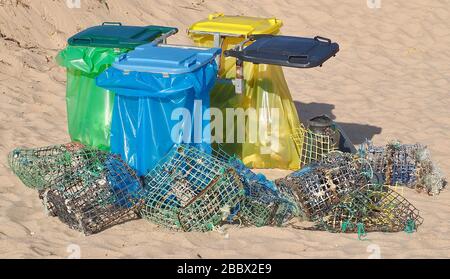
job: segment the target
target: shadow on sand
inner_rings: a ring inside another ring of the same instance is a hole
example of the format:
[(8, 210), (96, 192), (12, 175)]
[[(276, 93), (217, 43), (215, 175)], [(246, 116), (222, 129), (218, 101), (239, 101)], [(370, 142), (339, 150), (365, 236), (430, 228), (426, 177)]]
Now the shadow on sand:
[[(337, 121), (335, 123), (339, 124), (354, 145), (358, 145), (362, 143), (367, 139), (371, 140), (375, 134), (381, 134), (382, 128), (380, 127), (369, 125), (354, 123), (345, 123)], [(298, 101), (294, 101), (297, 111), (298, 111), (300, 120), (306, 125), (307, 121), (312, 117), (324, 114), (328, 115), (331, 119), (335, 120), (336, 116), (332, 112), (335, 107), (333, 104), (319, 103), (303, 103)]]

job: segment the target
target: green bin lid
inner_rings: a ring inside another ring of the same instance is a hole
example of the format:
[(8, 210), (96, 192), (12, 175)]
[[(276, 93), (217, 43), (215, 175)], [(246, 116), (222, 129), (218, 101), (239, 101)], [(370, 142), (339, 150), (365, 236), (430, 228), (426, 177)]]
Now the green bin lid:
[(88, 28), (80, 32), (68, 39), (68, 44), (72, 46), (104, 47), (117, 48), (134, 48), (140, 45), (150, 42), (167, 33), (171, 32), (174, 34), (179, 31), (177, 28), (151, 25), (149, 26), (125, 26), (120, 23), (106, 22), (101, 25)]

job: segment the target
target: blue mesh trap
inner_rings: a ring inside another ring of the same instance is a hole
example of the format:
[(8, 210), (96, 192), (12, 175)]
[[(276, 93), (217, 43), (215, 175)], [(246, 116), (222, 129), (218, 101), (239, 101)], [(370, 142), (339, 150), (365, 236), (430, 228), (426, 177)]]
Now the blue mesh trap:
[(241, 179), (244, 186), (245, 194), (243, 199), (239, 206), (235, 211), (237, 212), (236, 217), (242, 225), (261, 227), (259, 226), (273, 225), (280, 226), (299, 215), (299, 209), (291, 193), (286, 191), (282, 192), (278, 189), (274, 182), (269, 180), (263, 174), (256, 174), (246, 167), (243, 162), (235, 158), (230, 158), (229, 163), (235, 168)]
[(447, 183), (438, 167), (432, 162), (430, 153), (425, 146), (418, 144), (409, 145), (398, 142), (393, 142), (383, 147), (373, 145), (370, 141), (366, 141), (360, 148), (360, 156), (368, 161), (371, 165), (375, 173), (378, 173), (384, 183), (392, 185), (401, 185), (421, 191), (425, 191), (431, 195), (439, 194), (441, 190), (445, 187)]

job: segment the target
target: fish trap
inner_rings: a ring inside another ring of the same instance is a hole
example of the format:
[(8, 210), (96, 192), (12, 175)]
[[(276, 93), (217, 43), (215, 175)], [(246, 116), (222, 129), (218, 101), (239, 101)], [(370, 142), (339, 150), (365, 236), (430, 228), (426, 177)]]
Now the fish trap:
[(416, 230), (423, 222), (418, 210), (407, 200), (395, 191), (387, 186), (369, 184), (352, 192), (347, 195), (326, 215), (317, 222), (317, 228), (333, 232), (356, 232), (360, 233), (361, 229), (365, 232), (372, 232), (376, 231), (383, 232), (397, 232), (401, 231), (412, 232)]
[(241, 202), (243, 194), (243, 185), (236, 171), (225, 163), (223, 159), (204, 152), (191, 146), (185, 145), (179, 145), (172, 149), (166, 157), (151, 171), (146, 175), (143, 193), (145, 202), (140, 212), (142, 217), (161, 226), (171, 229), (186, 231), (209, 231), (226, 219), (234, 207)]
[(431, 195), (439, 194), (441, 190), (445, 187), (447, 183), (440, 170), (432, 161), (430, 153), (426, 146), (418, 144), (409, 145), (396, 142), (391, 143), (384, 147), (374, 146), (370, 141), (366, 141), (361, 147), (360, 152), (361, 156), (367, 159), (372, 166), (374, 172), (379, 173), (385, 183), (392, 185), (401, 185), (421, 191), (425, 191)]
[(275, 225), (279, 226), (298, 215), (298, 208), (293, 198), (286, 193), (281, 193), (273, 181), (268, 180), (263, 174), (256, 174), (249, 169), (238, 159), (232, 158), (229, 162), (235, 169), (241, 178), (244, 187), (245, 193), (243, 200), (239, 205), (239, 208), (235, 209), (236, 217), (242, 225), (259, 227), (269, 225)]
[(301, 210), (304, 212), (307, 219), (313, 220), (327, 213), (335, 204), (339, 203), (341, 197), (355, 189), (359, 188), (366, 184), (371, 178), (371, 172), (366, 170), (369, 166), (364, 161), (355, 159), (351, 154), (338, 152), (332, 152), (325, 157), (319, 162), (308, 166), (291, 174), (285, 178), (276, 180), (277, 185), (282, 185), (286, 188), (291, 188), (294, 193)]
[(245, 187), (245, 196), (241, 204), (241, 207), (238, 215), (243, 225), (251, 225), (259, 227), (261, 226), (272, 225), (281, 226), (293, 218), (299, 215), (299, 210), (294, 200), (288, 196), (280, 193), (268, 188), (262, 187), (256, 183), (252, 183)]
[(313, 162), (320, 161), (324, 156), (332, 151), (337, 149), (337, 146), (333, 139), (331, 135), (315, 133), (301, 125), (301, 126), (293, 131), (292, 138), (294, 142), (298, 152), (300, 154), (300, 158), (299, 169)]
[[(50, 216), (56, 216), (71, 228), (82, 232), (86, 235), (97, 233), (115, 225), (138, 218), (136, 213), (142, 204), (139, 194), (142, 188), (139, 179), (134, 171), (116, 155), (109, 154), (101, 151), (96, 151), (95, 155), (89, 150), (90, 159), (85, 159), (76, 169), (57, 178), (53, 187), (39, 192), (46, 210)], [(83, 157), (82, 150), (75, 154)]]
[(31, 149), (29, 148), (17, 148), (8, 154), (8, 162), (9, 166), (15, 175), (28, 187), (36, 189), (43, 189), (51, 186), (55, 179), (67, 172), (69, 172), (79, 164), (81, 163), (82, 158), (77, 158), (80, 160), (74, 160), (71, 155), (84, 146), (81, 144), (76, 142), (64, 144)]
[[(291, 217), (284, 220), (283, 219), (283, 223), (292, 219), (291, 215), (295, 216), (300, 221), (307, 221), (308, 219), (306, 212), (302, 204), (298, 202), (300, 200), (296, 192), (292, 187), (292, 185), (286, 184), (286, 180), (284, 178), (275, 180), (275, 183), (277, 187), (279, 194), (283, 199), (289, 201), (286, 203), (282, 203), (278, 210), (281, 214), (281, 216), (286, 216)], [(285, 210), (287, 213), (282, 214)]]

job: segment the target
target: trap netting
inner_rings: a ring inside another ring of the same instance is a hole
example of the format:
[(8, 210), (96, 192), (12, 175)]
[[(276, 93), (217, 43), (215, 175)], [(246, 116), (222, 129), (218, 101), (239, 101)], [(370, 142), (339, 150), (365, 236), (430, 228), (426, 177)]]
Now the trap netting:
[(277, 185), (281, 185), (292, 189), (301, 209), (309, 220), (313, 220), (327, 213), (333, 206), (339, 202), (341, 197), (355, 189), (363, 186), (371, 179), (372, 175), (369, 165), (362, 160), (356, 159), (350, 154), (335, 151), (329, 154), (319, 162), (310, 165), (281, 179), (276, 180)]
[(315, 133), (311, 130), (307, 129), (302, 125), (293, 131), (292, 137), (300, 157), (299, 169), (313, 162), (320, 161), (324, 156), (332, 151), (337, 149), (336, 144), (333, 139), (330, 135)]
[(367, 184), (363, 187), (355, 190), (344, 196), (338, 204), (334, 206), (332, 210), (317, 221), (316, 225), (316, 229), (325, 230), (332, 232), (371, 232), (375, 231), (384, 232), (396, 232), (400, 231), (413, 232), (423, 223), (423, 219), (420, 217), (419, 212), (411, 203), (395, 191), (384, 185)]
[(71, 155), (73, 159), (83, 158), (82, 163), (78, 164), (75, 169), (56, 178), (51, 188), (39, 191), (39, 195), (42, 199), (45, 208), (50, 216), (56, 216), (71, 228), (82, 232), (87, 235), (99, 232), (112, 226), (138, 217), (136, 212), (142, 204), (139, 194), (142, 187), (140, 181), (135, 172), (122, 161), (119, 156), (91, 149), (82, 149)]
[(173, 148), (165, 158), (151, 171), (145, 177), (144, 189), (142, 195), (144, 199), (144, 204), (140, 212), (142, 217), (161, 226), (175, 230), (192, 231), (208, 231), (213, 229), (229, 216), (232, 209), (236, 207), (242, 199), (244, 193), (242, 183), (236, 171), (225, 162), (223, 158), (215, 154), (208, 154), (192, 146), (186, 145), (180, 145)]
[(44, 189), (51, 186), (55, 179), (66, 173), (71, 171), (81, 163), (81, 158), (73, 158), (73, 154), (84, 146), (82, 144), (73, 142), (65, 144), (49, 146), (40, 148), (17, 148), (8, 154), (8, 163), (11, 169), (27, 187), (38, 189)]
[(372, 167), (375, 173), (379, 173), (385, 183), (392, 185), (403, 185), (421, 191), (425, 191), (431, 195), (436, 195), (446, 186), (446, 181), (438, 167), (432, 162), (430, 153), (426, 146), (418, 144), (409, 145), (396, 142), (391, 143), (383, 147), (373, 145), (370, 141), (366, 141), (360, 148), (360, 156), (368, 160)]
[(235, 168), (241, 179), (244, 186), (245, 194), (243, 199), (236, 209), (234, 209), (235, 214), (234, 219), (238, 219), (241, 225), (261, 227), (259, 226), (273, 225), (280, 226), (300, 214), (299, 209), (291, 192), (285, 191), (280, 191), (274, 183), (261, 174), (255, 174), (249, 169), (238, 159), (232, 158), (229, 161), (231, 166)]

